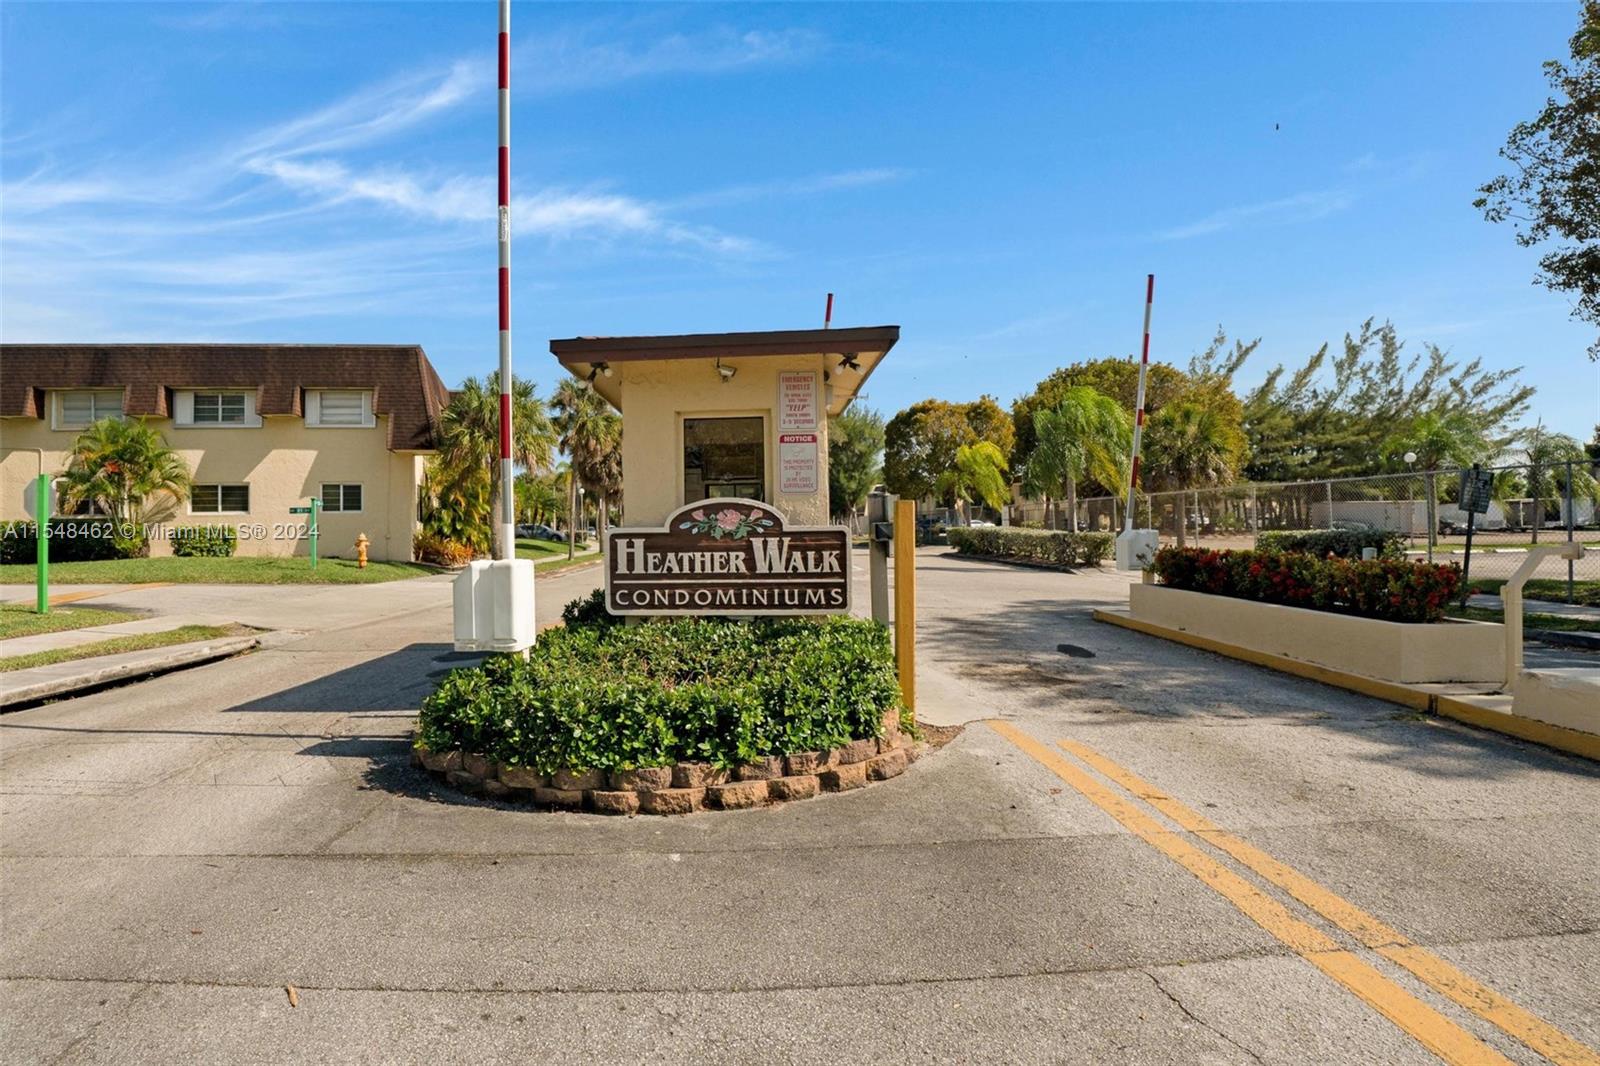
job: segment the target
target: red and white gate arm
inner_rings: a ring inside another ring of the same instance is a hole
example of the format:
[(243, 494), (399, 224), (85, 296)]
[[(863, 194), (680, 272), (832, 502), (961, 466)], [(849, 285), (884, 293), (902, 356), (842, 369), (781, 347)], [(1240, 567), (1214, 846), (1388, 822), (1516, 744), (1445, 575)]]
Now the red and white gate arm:
[(1150, 347), (1150, 333), (1153, 301), (1154, 275), (1150, 273), (1147, 277), (1147, 290), (1143, 332), (1142, 353), (1137, 387), (1135, 424), (1133, 433), (1129, 488), (1125, 513), (1124, 531), (1131, 531), (1134, 526), (1134, 512), (1140, 462), (1142, 435), (1145, 419), (1145, 399)]
[(513, 381), (510, 312), (510, 109), (509, 85), (510, 63), (510, 0), (499, 0), (498, 64), (498, 303), (500, 408), (500, 461), (501, 505), (499, 546), (502, 559), (515, 559), (515, 501), (512, 450), (512, 398)]

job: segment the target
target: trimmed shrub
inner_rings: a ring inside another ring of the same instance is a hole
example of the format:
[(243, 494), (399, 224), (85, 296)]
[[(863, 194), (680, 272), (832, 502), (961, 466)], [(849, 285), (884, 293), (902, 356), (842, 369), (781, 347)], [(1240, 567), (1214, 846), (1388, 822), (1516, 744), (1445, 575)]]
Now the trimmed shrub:
[(217, 525), (175, 526), (172, 531), (172, 552), (174, 556), (187, 557), (231, 557), (235, 553), (238, 537), (237, 531), (233, 526)]
[(455, 568), (464, 566), (472, 560), (474, 553), (470, 546), (435, 533), (425, 531), (416, 533), (413, 540), (413, 553), (416, 561), (444, 567)]
[(1400, 533), (1369, 526), (1300, 531), (1264, 531), (1257, 534), (1255, 549), (1283, 552), (1305, 552), (1321, 557), (1335, 556), (1343, 558), (1359, 559), (1364, 548), (1375, 548), (1380, 558), (1400, 558), (1403, 554), (1404, 536)]
[(564, 613), (570, 624), (545, 631), (527, 658), (492, 655), (480, 666), (451, 672), (423, 703), (419, 719), (418, 743), (433, 751), (461, 749), (545, 774), (561, 768), (619, 770), (701, 760), (727, 768), (768, 756), (836, 748), (852, 740), (881, 735), (885, 713), (899, 707), (900, 697), (889, 631), (874, 622), (855, 618), (730, 620), (697, 618), (649, 620), (637, 625), (618, 625), (591, 601), (576, 601)]
[(1456, 564), (1432, 564), (1383, 558), (1367, 561), (1336, 557), (1324, 558), (1303, 552), (1237, 551), (1168, 547), (1158, 551), (1152, 567), (1163, 584), (1174, 588), (1399, 622), (1430, 623), (1442, 620), (1444, 608), (1459, 591), (1461, 572)]
[(1110, 533), (1088, 532), (1044, 531), (1011, 527), (951, 527), (948, 532), (949, 543), (961, 554), (989, 556), (1067, 567), (1078, 565), (1097, 565), (1111, 554), (1115, 540)]
[[(52, 562), (77, 562), (139, 557), (148, 554), (148, 546), (141, 529), (132, 536), (124, 536), (110, 519), (90, 517), (57, 517), (49, 521), (49, 557)], [(23, 520), (0, 523), (0, 563), (34, 563), (37, 558), (37, 528), (35, 522)]]

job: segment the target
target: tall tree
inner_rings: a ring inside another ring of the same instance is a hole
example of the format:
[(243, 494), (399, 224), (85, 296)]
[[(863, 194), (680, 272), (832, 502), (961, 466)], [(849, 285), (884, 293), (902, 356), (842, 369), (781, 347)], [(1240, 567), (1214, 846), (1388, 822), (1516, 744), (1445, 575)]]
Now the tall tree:
[[(1559, 242), (1541, 257), (1536, 283), (1577, 297), (1572, 317), (1600, 327), (1600, 0), (1582, 0), (1578, 30), (1570, 40), (1571, 65), (1553, 59), (1543, 65), (1552, 94), (1536, 117), (1515, 125), (1500, 153), (1515, 169), (1483, 185), (1474, 203), (1490, 222), (1514, 221), (1517, 244), (1527, 247)], [(1599, 338), (1589, 347), (1590, 360), (1600, 360)]]
[[(1145, 445), (1146, 463), (1144, 468), (1148, 487), (1167, 491), (1224, 485), (1233, 482), (1244, 444), (1242, 430), (1217, 407), (1196, 399), (1182, 399), (1165, 406), (1149, 420)], [(1177, 534), (1179, 547), (1185, 544), (1188, 511), (1180, 497), (1177, 509)]]
[[(1068, 388), (1086, 386), (1113, 398), (1131, 416), (1135, 409), (1139, 363), (1131, 358), (1106, 357), (1101, 359), (1076, 362), (1055, 370), (1030, 392), (1013, 403), (1012, 414), (1016, 436), (1016, 447), (1008, 458), (1018, 469), (1025, 465), (1036, 441), (1034, 415), (1039, 410), (1056, 408)], [(1152, 362), (1147, 375), (1146, 404), (1147, 417), (1186, 391), (1190, 386), (1188, 375), (1166, 363)]]
[(1436, 541), (1437, 531), (1437, 504), (1441, 489), (1434, 471), (1445, 468), (1464, 467), (1488, 457), (1491, 450), (1479, 424), (1466, 412), (1459, 410), (1435, 410), (1425, 412), (1411, 419), (1407, 427), (1389, 441), (1384, 450), (1391, 456), (1415, 455), (1414, 465), (1424, 471), (1424, 497), (1430, 549)]
[(560, 446), (569, 458), (572, 476), (569, 480), (569, 516), (568, 556), (573, 556), (580, 523), (577, 489), (580, 485), (595, 497), (599, 509), (598, 528), (602, 544), (609, 505), (621, 494), (621, 418), (604, 398), (579, 379), (569, 378), (559, 382), (551, 401)]
[[(489, 476), (491, 542), (496, 555), (509, 555), (513, 546), (497, 544), (502, 485), (495, 469), (499, 461), (500, 403), (500, 384), (497, 370), (484, 380), (469, 378), (453, 393), (439, 417), (438, 438), (441, 476), (448, 481), (451, 477), (469, 480), (480, 470)], [(511, 393), (512, 419), (512, 458), (527, 470), (541, 468), (550, 464), (554, 436), (545, 404), (537, 395), (533, 381), (514, 377)]]
[(960, 446), (976, 442), (978, 437), (967, 417), (963, 406), (935, 399), (928, 399), (912, 405), (896, 414), (885, 428), (884, 481), (889, 490), (907, 499), (919, 500), (935, 495), (938, 476), (953, 466)]
[(143, 539), (137, 528), (148, 518), (152, 506), (170, 506), (187, 498), (191, 484), (190, 471), (182, 456), (169, 447), (161, 433), (141, 420), (106, 417), (87, 426), (74, 441), (64, 476), (66, 498), (71, 505), (92, 504), (115, 522), (119, 536), (132, 529), (134, 541)]
[(864, 396), (829, 421), (828, 438), (829, 505), (831, 515), (853, 514), (861, 507), (873, 485), (881, 481), (886, 422), (880, 412), (863, 406)]
[(978, 400), (961, 405), (963, 413), (978, 439), (992, 443), (1000, 453), (1004, 462), (1008, 463), (1014, 451), (1016, 442), (1016, 430), (1012, 416), (1002, 407), (994, 396), (985, 393)]
[(938, 476), (935, 490), (941, 497), (953, 501), (961, 518), (965, 520), (967, 503), (976, 497), (992, 508), (999, 510), (1007, 502), (1008, 488), (1005, 457), (997, 445), (986, 439), (958, 447), (954, 464)]
[(1565, 521), (1564, 506), (1567, 496), (1575, 503), (1581, 498), (1600, 502), (1597, 483), (1587, 461), (1588, 457), (1582, 444), (1570, 435), (1545, 431), (1539, 425), (1529, 434), (1526, 448), (1528, 465), (1527, 486), (1533, 504), (1532, 541), (1537, 544), (1545, 515), (1545, 503), (1556, 502)]
[(1066, 499), (1070, 529), (1077, 531), (1076, 495), (1078, 483), (1089, 477), (1104, 485), (1117, 485), (1125, 478), (1133, 423), (1118, 401), (1087, 386), (1073, 386), (1065, 389), (1054, 407), (1036, 411), (1033, 415), (1035, 444), (1024, 469), (1024, 487), (1030, 494), (1044, 497), (1048, 508), (1051, 499)]

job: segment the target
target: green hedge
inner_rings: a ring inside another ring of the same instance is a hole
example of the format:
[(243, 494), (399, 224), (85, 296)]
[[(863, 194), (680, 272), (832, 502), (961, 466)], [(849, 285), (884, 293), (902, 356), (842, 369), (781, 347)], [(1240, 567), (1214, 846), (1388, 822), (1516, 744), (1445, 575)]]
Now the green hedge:
[(183, 557), (230, 557), (235, 554), (238, 538), (237, 530), (233, 527), (222, 525), (190, 525), (174, 527), (172, 531), (172, 555)]
[[(140, 557), (148, 553), (148, 547), (141, 531), (135, 536), (122, 536), (110, 519), (85, 517), (57, 517), (49, 521), (49, 559), (53, 562), (73, 562)], [(37, 526), (32, 520), (0, 522), (0, 563), (34, 563), (37, 557)]]
[(835, 748), (852, 740), (881, 735), (885, 714), (901, 704), (889, 631), (874, 622), (853, 618), (732, 620), (710, 619), (659, 619), (623, 626), (593, 600), (571, 604), (564, 615), (569, 624), (543, 632), (528, 658), (492, 655), (481, 666), (453, 671), (422, 704), (417, 741), (428, 750), (465, 750), (545, 774), (561, 768), (615, 770), (703, 760), (728, 768), (767, 756)]
[(1462, 572), (1456, 564), (1432, 564), (1383, 558), (1368, 561), (1321, 557), (1301, 552), (1224, 551), (1196, 548), (1161, 548), (1152, 565), (1161, 583), (1174, 588), (1400, 622), (1419, 623), (1440, 621), (1445, 607), (1458, 593)]
[(1303, 552), (1323, 557), (1334, 556), (1344, 558), (1360, 559), (1363, 548), (1375, 548), (1379, 557), (1402, 557), (1405, 538), (1399, 533), (1373, 527), (1353, 527), (1300, 531), (1264, 531), (1257, 534), (1255, 549), (1285, 552)]
[(1115, 540), (1110, 533), (1088, 532), (1043, 531), (1010, 527), (951, 527), (948, 532), (949, 543), (961, 554), (992, 556), (1064, 566), (1097, 565), (1111, 554)]

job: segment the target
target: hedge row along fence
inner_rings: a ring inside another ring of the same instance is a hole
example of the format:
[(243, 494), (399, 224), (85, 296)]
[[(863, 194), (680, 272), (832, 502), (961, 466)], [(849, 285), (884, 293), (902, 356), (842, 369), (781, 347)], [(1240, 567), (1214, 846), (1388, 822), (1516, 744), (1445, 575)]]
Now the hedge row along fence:
[(1429, 623), (1441, 621), (1445, 607), (1459, 591), (1462, 572), (1457, 564), (1432, 564), (1387, 558), (1364, 561), (1337, 557), (1325, 558), (1307, 553), (1254, 550), (1225, 551), (1170, 547), (1159, 550), (1152, 566), (1161, 583), (1173, 588), (1398, 622)]
[(1065, 567), (1080, 565), (1098, 565), (1111, 554), (1115, 540), (1110, 533), (1030, 530), (1011, 527), (951, 527), (947, 532), (948, 542), (961, 554), (1002, 558)]
[[(455, 776), (452, 784), (493, 792), (515, 779), (553, 805), (602, 804), (573, 793), (666, 791), (678, 787), (703, 791), (657, 798), (663, 807), (682, 802), (697, 807), (711, 786), (809, 775), (814, 792), (823, 770), (884, 757), (903, 770), (907, 756), (890, 754), (910, 744), (915, 725), (902, 706), (890, 638), (884, 627), (863, 619), (660, 619), (629, 626), (605, 612), (600, 593), (567, 606), (563, 626), (544, 632), (528, 658), (500, 655), (449, 674), (421, 707), (416, 747), (425, 766)], [(762, 784), (761, 798), (800, 798), (808, 783), (795, 783), (796, 796), (778, 796), (785, 787)], [(782, 774), (791, 762), (814, 767), (812, 774)], [(653, 787), (617, 788), (620, 780)], [(663, 785), (675, 779), (698, 781), (681, 786)], [(869, 769), (841, 772), (846, 780)]]
[(1364, 549), (1373, 547), (1380, 558), (1403, 558), (1404, 536), (1399, 533), (1372, 527), (1352, 527), (1301, 531), (1264, 531), (1256, 534), (1255, 549), (1283, 552), (1305, 552), (1321, 557), (1335, 556), (1343, 558), (1359, 559)]

